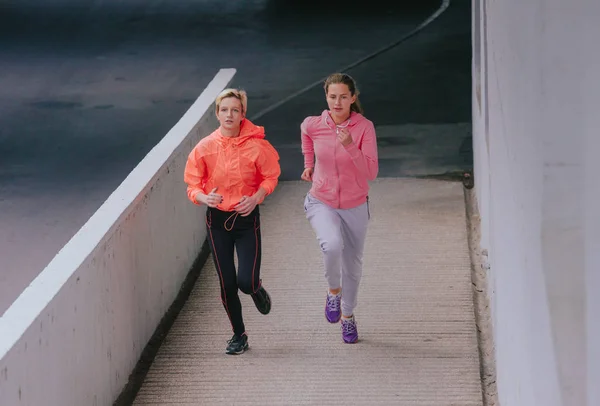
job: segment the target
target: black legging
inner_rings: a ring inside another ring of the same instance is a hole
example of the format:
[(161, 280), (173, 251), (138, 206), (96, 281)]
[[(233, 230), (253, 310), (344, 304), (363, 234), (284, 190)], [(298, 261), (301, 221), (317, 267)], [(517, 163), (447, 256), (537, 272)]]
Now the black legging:
[[(260, 215), (258, 205), (246, 218), (234, 212), (226, 212), (213, 208), (207, 208), (206, 218), (208, 239), (220, 283), (221, 293), (221, 299), (232, 325), (234, 334), (241, 335), (246, 332), (242, 315), (242, 308), (238, 293), (238, 287), (244, 294), (252, 294), (260, 288), (261, 243), (260, 222)], [(239, 272), (236, 273), (234, 261), (234, 247), (237, 252)]]

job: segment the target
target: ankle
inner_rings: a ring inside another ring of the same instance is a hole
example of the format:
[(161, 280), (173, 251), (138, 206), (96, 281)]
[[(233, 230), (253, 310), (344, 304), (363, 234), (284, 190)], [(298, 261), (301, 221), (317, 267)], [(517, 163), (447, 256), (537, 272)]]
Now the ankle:
[(333, 295), (338, 295), (341, 291), (341, 287), (339, 288), (333, 289), (329, 288), (329, 293)]
[(345, 319), (351, 319), (353, 318), (353, 314), (352, 314), (348, 316), (346, 315), (342, 315), (342, 318)]

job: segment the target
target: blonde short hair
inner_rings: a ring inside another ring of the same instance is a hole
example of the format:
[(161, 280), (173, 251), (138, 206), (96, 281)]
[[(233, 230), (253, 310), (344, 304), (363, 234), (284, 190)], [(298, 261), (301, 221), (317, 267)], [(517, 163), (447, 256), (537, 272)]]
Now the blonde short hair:
[(216, 112), (218, 113), (221, 102), (223, 99), (232, 97), (240, 100), (242, 107), (242, 112), (245, 116), (247, 109), (247, 95), (244, 90), (231, 88), (227, 88), (222, 91), (217, 97), (215, 101), (216, 107)]

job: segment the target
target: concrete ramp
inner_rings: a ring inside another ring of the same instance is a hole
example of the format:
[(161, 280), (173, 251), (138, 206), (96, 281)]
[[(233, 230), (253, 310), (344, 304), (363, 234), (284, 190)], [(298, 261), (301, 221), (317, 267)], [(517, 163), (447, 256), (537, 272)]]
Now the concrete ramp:
[(482, 406), (477, 339), (473, 306), (463, 190), (461, 184), (431, 180), (401, 179), (380, 179), (372, 183), (371, 220), (365, 255), (365, 269), (356, 312), (360, 341), (352, 346), (342, 343), (339, 324), (329, 325), (323, 315), (326, 287), (318, 244), (303, 212), (303, 200), (309, 184), (296, 182), (283, 182), (262, 207), (263, 241), (263, 284), (272, 296), (273, 310), (267, 317), (259, 314), (249, 296), (241, 297), (251, 350), (240, 356), (226, 356), (224, 351), (231, 329), (219, 298), (218, 281), (212, 260), (208, 261), (192, 293), (162, 345), (136, 398), (135, 405), (351, 405)]

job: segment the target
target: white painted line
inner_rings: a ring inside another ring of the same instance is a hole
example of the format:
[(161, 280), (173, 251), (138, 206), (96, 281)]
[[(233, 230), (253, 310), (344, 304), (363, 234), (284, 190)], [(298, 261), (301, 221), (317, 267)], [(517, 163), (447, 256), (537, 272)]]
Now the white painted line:
[[(338, 72), (345, 72), (381, 54), (400, 44), (416, 34), (434, 21), (449, 7), (451, 0), (443, 0), (439, 8), (430, 16), (410, 32), (404, 35), (399, 39), (388, 45), (362, 58), (357, 61), (338, 70)], [(322, 85), (326, 77), (314, 82), (274, 104), (259, 112), (252, 117), (250, 121), (255, 121), (264, 115), (318, 85)]]
[(11, 305), (0, 319), (0, 360), (4, 357), (58, 293), (66, 282), (107, 235), (115, 224), (128, 215), (137, 199), (144, 194), (159, 170), (168, 162), (172, 154), (188, 135), (198, 121), (211, 106), (219, 92), (228, 85), (235, 74), (236, 69), (221, 69), (188, 110), (163, 138), (143, 159), (74, 236), (65, 245), (52, 260)]

